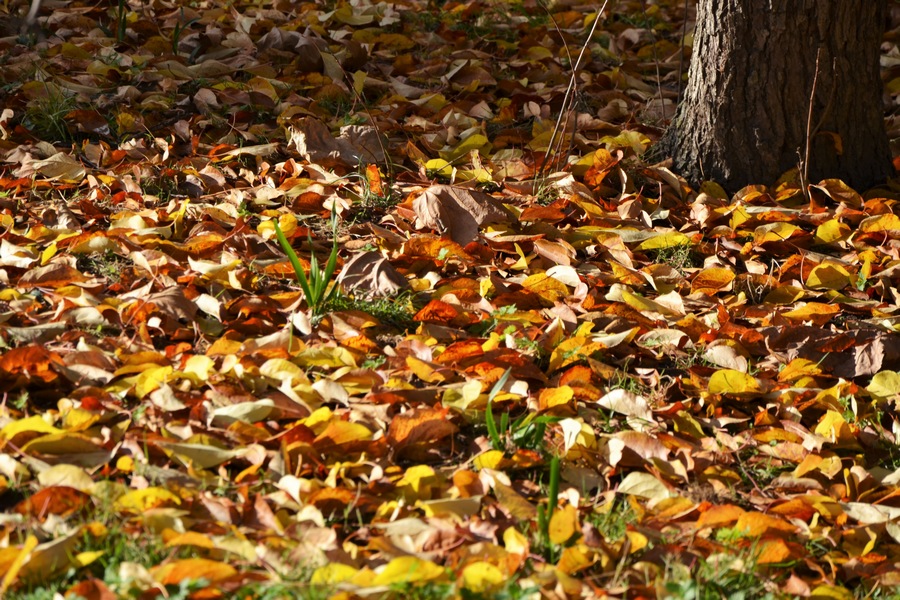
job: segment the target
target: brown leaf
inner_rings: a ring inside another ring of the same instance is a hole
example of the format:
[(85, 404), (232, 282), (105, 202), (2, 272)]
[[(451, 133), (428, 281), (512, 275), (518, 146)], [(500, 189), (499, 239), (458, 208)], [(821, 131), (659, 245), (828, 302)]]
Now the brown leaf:
[(480, 227), (486, 224), (504, 222), (509, 218), (506, 212), (493, 197), (484, 193), (447, 185), (433, 185), (414, 200), (413, 205), (417, 218), (416, 223), (417, 228), (427, 227), (449, 235), (452, 240), (463, 246), (477, 239)]
[(339, 277), (338, 281), (346, 292), (352, 292), (364, 296), (389, 297), (408, 287), (408, 283), (405, 277), (396, 270), (387, 259), (375, 252), (363, 252), (353, 257), (343, 268)]

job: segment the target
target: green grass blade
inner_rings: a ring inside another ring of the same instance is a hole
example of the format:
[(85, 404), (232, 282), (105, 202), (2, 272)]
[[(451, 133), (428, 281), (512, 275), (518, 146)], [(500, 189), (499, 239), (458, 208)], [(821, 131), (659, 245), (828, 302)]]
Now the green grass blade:
[(298, 256), (291, 246), (285, 235), (281, 229), (277, 219), (272, 220), (278, 241), (290, 261), (295, 272), (296, 278), (307, 299), (307, 303), (312, 307), (312, 296), (309, 284)]
[(493, 401), (490, 397), (487, 403), (485, 415), (485, 422), (492, 445), (495, 450), (503, 450), (504, 446), (503, 442), (501, 438), (494, 418), (492, 405)]
[(492, 388), (489, 394), (489, 399), (492, 400), (497, 396), (504, 386), (509, 378), (512, 370), (508, 368)]
[(548, 503), (547, 519), (548, 523), (553, 514), (553, 513), (557, 506), (558, 501), (560, 478), (560, 457), (554, 454), (550, 464), (550, 478), (548, 494), (549, 505)]

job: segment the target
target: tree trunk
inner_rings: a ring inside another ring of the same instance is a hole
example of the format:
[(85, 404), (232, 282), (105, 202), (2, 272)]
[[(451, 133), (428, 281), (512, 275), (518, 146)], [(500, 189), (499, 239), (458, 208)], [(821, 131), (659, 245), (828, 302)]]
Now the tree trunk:
[[(812, 132), (807, 170), (810, 183), (826, 178), (838, 178), (863, 191), (894, 174), (884, 123), (879, 58), (887, 0), (699, 0), (693, 55), (684, 97), (672, 125), (661, 142), (660, 150), (673, 157), (676, 170), (690, 181), (714, 180), (731, 192), (749, 184), (773, 184), (782, 173), (805, 163), (808, 133)], [(810, 97), (814, 93), (810, 119)]]

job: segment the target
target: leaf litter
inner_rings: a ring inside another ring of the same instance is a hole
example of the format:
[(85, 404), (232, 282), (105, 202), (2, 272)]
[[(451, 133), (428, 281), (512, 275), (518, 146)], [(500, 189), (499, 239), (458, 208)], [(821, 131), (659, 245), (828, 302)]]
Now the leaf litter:
[[(0, 501), (0, 591), (10, 598), (49, 589), (72, 597), (733, 597), (881, 597), (900, 582), (898, 403), (900, 380), (896, 279), (899, 231), (896, 185), (857, 191), (830, 179), (802, 191), (796, 171), (728, 195), (712, 182), (695, 189), (645, 153), (672, 114), (695, 9), (693, 3), (620, 1), (603, 14), (577, 72), (574, 102), (566, 100), (574, 60), (600, 8), (576, 3), (355, 2), (201, 4), (48, 5), (37, 37), (0, 37), (3, 109), (0, 115)], [(336, 239), (337, 293), (313, 312), (275, 233), (282, 230), (304, 272), (326, 261)], [(886, 90), (896, 100), (896, 14), (881, 57)]]

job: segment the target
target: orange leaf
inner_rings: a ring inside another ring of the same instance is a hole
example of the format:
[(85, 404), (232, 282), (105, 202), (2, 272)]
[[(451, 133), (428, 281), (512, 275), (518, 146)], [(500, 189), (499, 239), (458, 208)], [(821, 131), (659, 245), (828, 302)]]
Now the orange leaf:
[(454, 306), (439, 300), (432, 300), (427, 304), (414, 316), (414, 320), (428, 323), (449, 324), (455, 320), (460, 316), (460, 311)]
[(793, 533), (797, 530), (795, 526), (779, 518), (758, 512), (746, 512), (739, 517), (734, 527), (735, 530), (740, 532), (747, 537), (759, 537), (768, 532), (778, 532)]
[(98, 579), (89, 579), (75, 584), (66, 591), (65, 596), (68, 598), (82, 598), (86, 600), (116, 600), (119, 596), (109, 589), (104, 582)]
[(184, 581), (203, 579), (212, 584), (237, 575), (237, 570), (229, 564), (202, 558), (188, 558), (165, 564), (151, 570), (157, 581), (164, 585), (176, 585)]
[(49, 515), (68, 516), (85, 508), (90, 502), (90, 496), (74, 488), (66, 486), (53, 486), (42, 489), (13, 508), (16, 513), (33, 517), (43, 522)]
[(399, 452), (410, 447), (420, 445), (427, 445), (432, 446), (456, 433), (458, 429), (456, 425), (447, 420), (448, 411), (434, 408), (425, 408), (412, 410), (394, 417), (391, 421), (388, 432), (388, 439), (391, 445)]
[(787, 561), (792, 555), (791, 549), (785, 541), (777, 537), (776, 539), (768, 540), (762, 543), (759, 554), (756, 559), (758, 564), (782, 563)]
[(727, 525), (736, 521), (745, 514), (745, 510), (735, 505), (726, 505), (714, 506), (701, 514), (697, 522), (697, 528), (716, 527)]
[(38, 380), (48, 383), (56, 380), (58, 376), (55, 367), (62, 366), (62, 359), (55, 353), (47, 350), (41, 345), (28, 345), (8, 350), (0, 359), (0, 381), (6, 378), (16, 380), (23, 377), (25, 382)]
[(369, 192), (379, 197), (384, 197), (384, 191), (381, 176), (377, 165), (373, 164), (368, 164), (366, 168), (366, 176)]

